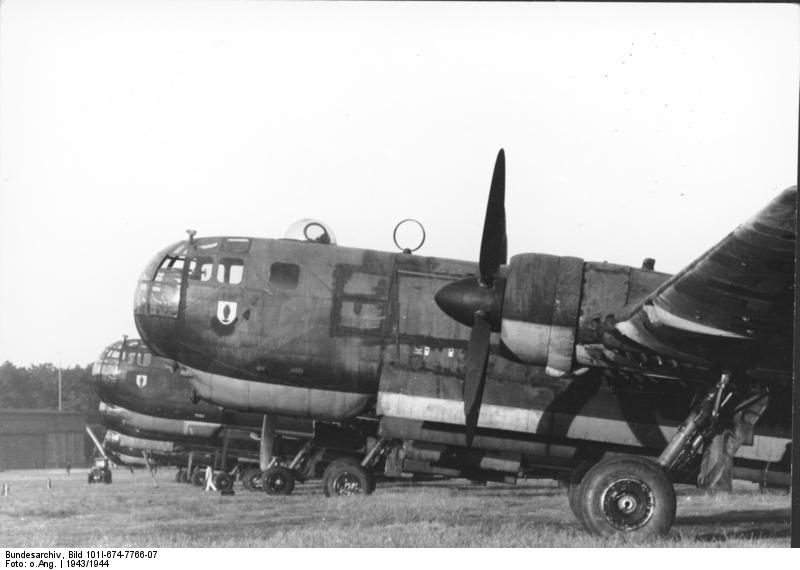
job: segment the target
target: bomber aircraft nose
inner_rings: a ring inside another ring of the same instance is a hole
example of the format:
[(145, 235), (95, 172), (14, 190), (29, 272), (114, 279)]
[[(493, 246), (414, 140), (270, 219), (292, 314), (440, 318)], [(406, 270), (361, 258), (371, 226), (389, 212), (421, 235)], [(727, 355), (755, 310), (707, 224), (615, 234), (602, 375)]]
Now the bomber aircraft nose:
[(118, 341), (106, 347), (92, 366), (92, 381), (97, 392), (101, 399), (106, 398), (111, 391), (112, 393), (117, 384), (123, 377), (123, 372), (120, 366), (121, 362), (121, 354), (122, 342)]
[(183, 272), (187, 249), (187, 241), (180, 241), (157, 253), (147, 265), (138, 282), (134, 302), (134, 318), (137, 329), (142, 339), (156, 355), (175, 359), (177, 355), (177, 330)]

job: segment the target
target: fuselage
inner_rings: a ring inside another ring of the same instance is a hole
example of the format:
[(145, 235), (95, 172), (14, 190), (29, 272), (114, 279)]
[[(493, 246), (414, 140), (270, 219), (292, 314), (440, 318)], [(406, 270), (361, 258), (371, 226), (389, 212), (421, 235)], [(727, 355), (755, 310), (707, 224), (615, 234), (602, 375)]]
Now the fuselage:
[[(257, 457), (262, 419), (260, 415), (227, 410), (219, 406), (193, 398), (193, 392), (189, 380), (180, 374), (172, 361), (153, 355), (146, 345), (137, 339), (127, 339), (112, 344), (105, 349), (93, 366), (93, 381), (101, 401), (99, 410), (105, 426), (125, 436), (163, 442), (174, 442), (197, 449), (209, 449), (227, 447), (233, 452)], [(288, 453), (295, 449), (298, 441), (311, 437), (314, 428), (311, 421), (276, 416), (274, 424), (281, 450)]]
[[(159, 425), (163, 430), (181, 434), (216, 433), (224, 426), (253, 430), (260, 430), (263, 416), (230, 410), (197, 398), (187, 377), (181, 374), (173, 361), (153, 355), (147, 346), (138, 339), (128, 339), (110, 344), (93, 364), (92, 377), (95, 389), (102, 400), (101, 412), (115, 414), (124, 409), (126, 416), (149, 417), (149, 425)], [(312, 424), (308, 421), (282, 417), (276, 419), (278, 429), (288, 433), (310, 434)]]
[[(200, 398), (237, 410), (344, 422), (363, 414), (443, 425), (464, 425), (462, 390), (470, 328), (441, 311), (434, 297), (447, 284), (477, 274), (477, 265), (471, 262), (343, 247), (295, 240), (215, 237), (179, 242), (158, 253), (142, 274), (135, 296), (135, 320), (142, 339), (156, 353), (181, 364)], [(671, 359), (642, 360), (622, 350), (610, 355), (603, 342), (615, 315), (640, 301), (671, 277), (653, 270), (540, 254), (521, 254), (510, 259), (502, 310), (502, 333), (492, 335), (486, 387), (477, 427), (523, 433), (541, 441), (588, 441), (661, 450), (684, 418), (696, 391), (693, 382), (709, 380), (708, 372), (695, 358), (690, 365)], [(781, 457), (785, 440), (780, 439), (758, 459)], [(654, 384), (652, 376), (672, 379)]]
[[(136, 294), (135, 319), (142, 338), (158, 354), (177, 361), (190, 372), (198, 396), (232, 408), (333, 420), (348, 419), (369, 411), (375, 403), (382, 366), (386, 358), (416, 358), (412, 349), (428, 346), (447, 361), (447, 368), (458, 375), (463, 366), (463, 356), (470, 330), (446, 317), (431, 319), (438, 312), (432, 294), (445, 283), (475, 271), (474, 263), (387, 253), (287, 240), (231, 238), (202, 238), (191, 244), (183, 241), (158, 254), (144, 272)], [(421, 321), (436, 321), (436, 329), (420, 331)]]

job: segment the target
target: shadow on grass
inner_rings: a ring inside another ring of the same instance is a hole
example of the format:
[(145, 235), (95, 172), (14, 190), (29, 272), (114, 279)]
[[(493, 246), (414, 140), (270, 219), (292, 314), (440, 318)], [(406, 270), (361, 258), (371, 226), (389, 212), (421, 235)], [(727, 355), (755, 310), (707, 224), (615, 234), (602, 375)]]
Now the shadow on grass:
[(746, 510), (728, 511), (706, 515), (693, 515), (680, 517), (679, 521), (681, 525), (694, 525), (704, 527), (720, 527), (742, 525), (753, 525), (749, 528), (741, 529), (732, 528), (728, 530), (721, 529), (710, 532), (702, 532), (686, 538), (701, 543), (726, 542), (734, 540), (761, 540), (790, 538), (790, 509), (752, 509)]
[(729, 511), (704, 515), (694, 515), (682, 516), (678, 518), (678, 522), (682, 525), (711, 525), (746, 524), (750, 523), (765, 524), (784, 524), (788, 525), (791, 517), (791, 513), (790, 509), (753, 509), (749, 510), (743, 510)]
[(791, 533), (789, 528), (783, 529), (751, 529), (727, 533), (708, 533), (696, 535), (693, 540), (702, 543), (725, 542), (732, 540), (761, 540), (781, 538), (789, 538)]

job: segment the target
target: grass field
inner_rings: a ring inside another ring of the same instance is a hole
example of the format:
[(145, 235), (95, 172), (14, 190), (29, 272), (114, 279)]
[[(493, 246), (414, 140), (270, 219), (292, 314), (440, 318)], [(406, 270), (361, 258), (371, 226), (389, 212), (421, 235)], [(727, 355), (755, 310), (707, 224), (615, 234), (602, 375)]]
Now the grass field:
[(173, 482), (174, 470), (161, 470), (156, 477), (157, 489), (148, 473), (115, 470), (113, 485), (88, 485), (84, 469), (74, 469), (70, 478), (62, 471), (0, 471), (0, 485), (9, 484), (9, 496), (0, 497), (0, 535), (4, 547), (451, 547), (602, 547), (629, 546), (666, 547), (789, 547), (790, 496), (782, 492), (760, 493), (756, 485), (738, 484), (734, 494), (704, 495), (692, 488), (679, 488), (677, 519), (669, 538), (644, 541), (605, 540), (586, 535), (570, 512), (564, 490), (547, 481), (527, 481), (516, 486), (492, 484), (480, 488), (461, 481), (418, 484), (381, 483), (371, 497), (325, 499), (318, 482), (299, 485), (291, 497), (271, 497), (261, 492), (247, 492), (237, 481), (233, 497)]

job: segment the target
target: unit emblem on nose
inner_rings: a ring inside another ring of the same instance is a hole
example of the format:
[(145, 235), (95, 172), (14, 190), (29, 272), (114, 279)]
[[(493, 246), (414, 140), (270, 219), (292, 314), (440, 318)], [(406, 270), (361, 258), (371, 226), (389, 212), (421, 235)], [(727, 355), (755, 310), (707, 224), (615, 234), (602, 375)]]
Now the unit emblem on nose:
[(216, 318), (224, 325), (229, 325), (236, 320), (238, 302), (222, 301), (218, 301)]
[(137, 374), (136, 379), (136, 383), (139, 388), (143, 388), (146, 386), (147, 382), (147, 375), (143, 374)]

